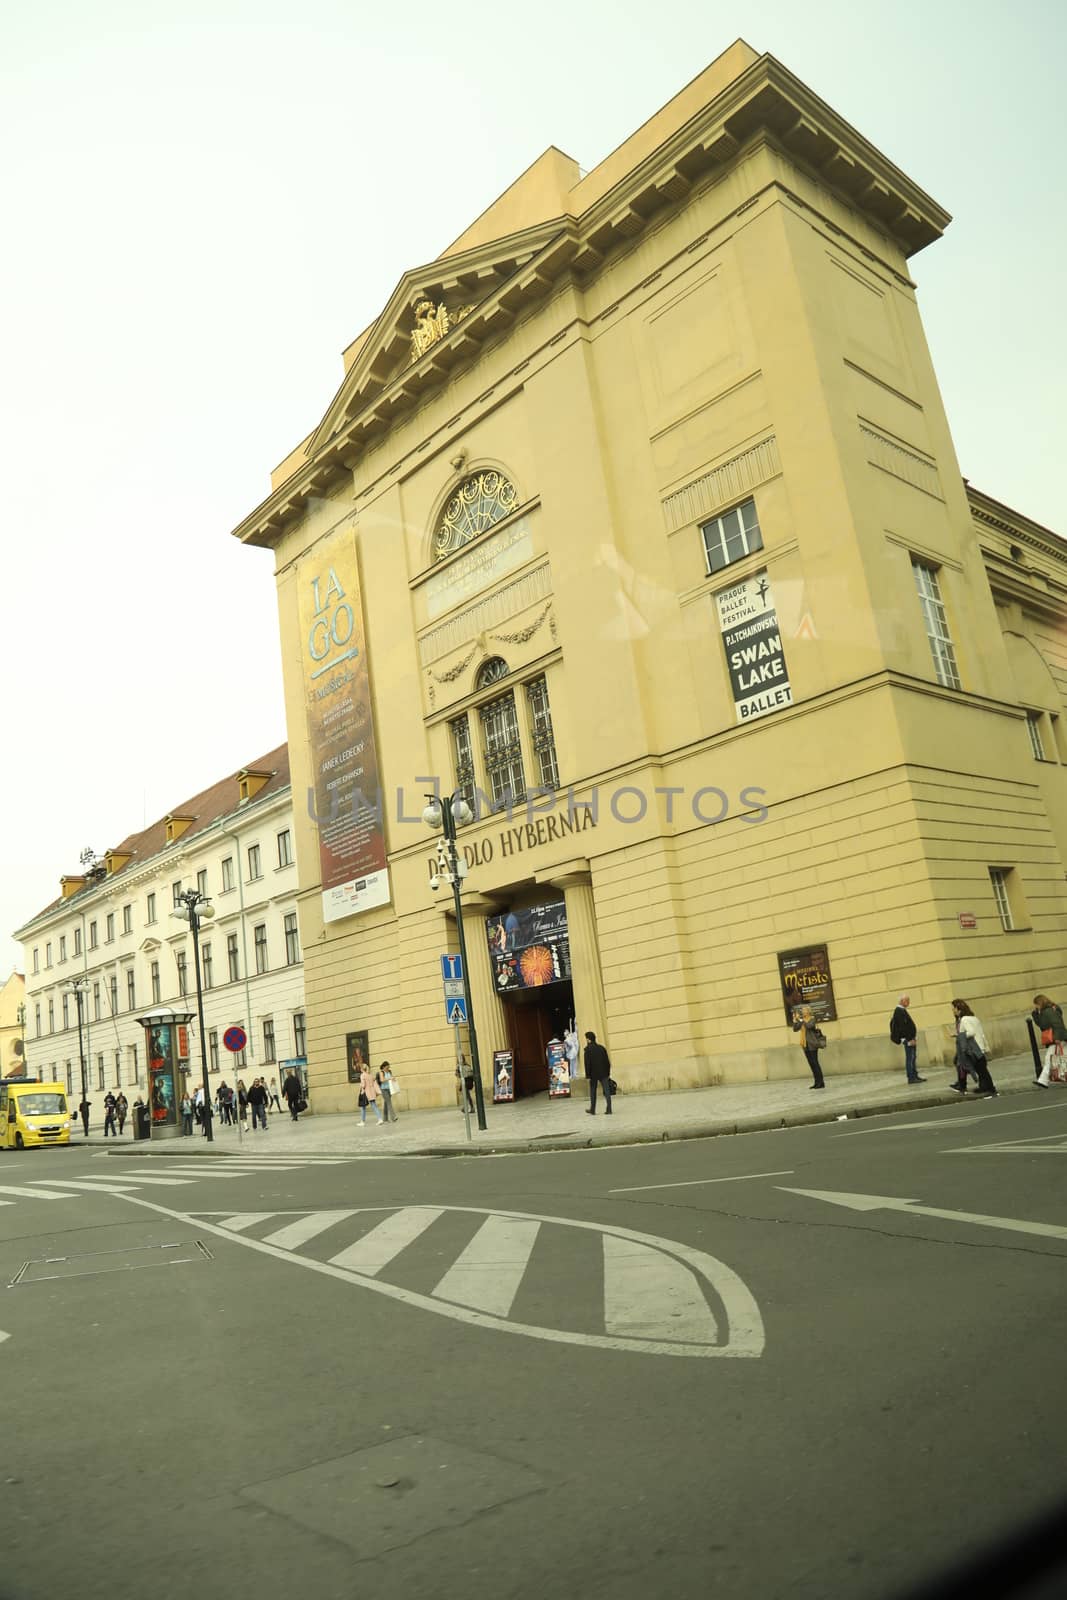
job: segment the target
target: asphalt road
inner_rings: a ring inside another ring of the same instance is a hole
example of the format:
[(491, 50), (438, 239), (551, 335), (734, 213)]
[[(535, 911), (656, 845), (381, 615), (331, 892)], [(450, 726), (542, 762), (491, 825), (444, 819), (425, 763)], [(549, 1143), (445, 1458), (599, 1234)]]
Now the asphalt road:
[(1020, 1524), (1057, 1496), (1067, 1415), (1063, 1374), (1064, 1259), (1067, 1254), (1067, 1095), (701, 1141), (495, 1159), (235, 1159), (203, 1152), (123, 1161), (75, 1149), (0, 1157), (0, 1439), (2, 1443), (0, 1593), (15, 1600), (181, 1600), (373, 1597), (625, 1600), (726, 1596), (755, 1600), (892, 1597)]

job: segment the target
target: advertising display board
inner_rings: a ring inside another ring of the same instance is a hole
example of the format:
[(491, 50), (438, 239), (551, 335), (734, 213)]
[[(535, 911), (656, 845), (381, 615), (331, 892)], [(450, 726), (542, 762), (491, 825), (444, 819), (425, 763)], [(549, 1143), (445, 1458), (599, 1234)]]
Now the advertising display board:
[(749, 722), (792, 704), (792, 695), (778, 621), (767, 573), (763, 571), (716, 595), (719, 622), (730, 680), (737, 723)]
[(570, 1072), (563, 1041), (559, 1039), (552, 1039), (547, 1047), (548, 1074), (549, 1078), (548, 1091), (551, 1098), (569, 1097), (571, 1092)]
[(500, 992), (536, 987), (569, 980), (572, 976), (565, 904), (563, 898), (531, 908), (496, 914), (486, 919), (487, 940), (496, 988)]
[(146, 1029), (148, 1066), (148, 1098), (153, 1128), (178, 1126), (178, 1098), (175, 1083), (176, 1060), (175, 1055), (175, 1029), (170, 1023), (156, 1023)]
[(513, 1053), (510, 1049), (495, 1051), (493, 1055), (493, 1092), (492, 1096), (494, 1103), (514, 1102), (514, 1070)]
[(791, 1025), (804, 1006), (810, 1006), (815, 1022), (836, 1021), (836, 1011), (827, 945), (819, 945), (778, 953), (779, 972), (786, 1019)]

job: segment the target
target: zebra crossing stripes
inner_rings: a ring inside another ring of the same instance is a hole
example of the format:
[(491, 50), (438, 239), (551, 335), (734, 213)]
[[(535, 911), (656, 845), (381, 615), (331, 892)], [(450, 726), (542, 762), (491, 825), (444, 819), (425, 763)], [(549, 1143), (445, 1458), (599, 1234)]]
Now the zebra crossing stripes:
[(283, 1249), (294, 1250), (334, 1225), (352, 1216), (354, 1212), (350, 1210), (314, 1212), (286, 1225), (265, 1237), (264, 1242)]
[(630, 1337), (659, 1337), (665, 1327), (672, 1329), (675, 1337), (688, 1341), (714, 1343), (717, 1336), (716, 1322), (696, 1279), (688, 1269), (676, 1259), (661, 1252), (654, 1253), (628, 1239), (606, 1234), (603, 1240), (605, 1324), (609, 1333)]
[(524, 1276), (541, 1226), (539, 1221), (490, 1215), (466, 1248), (434, 1289), (434, 1296), (507, 1318)]
[(441, 1215), (441, 1208), (409, 1207), (393, 1213), (365, 1235), (331, 1258), (329, 1264), (374, 1277)]

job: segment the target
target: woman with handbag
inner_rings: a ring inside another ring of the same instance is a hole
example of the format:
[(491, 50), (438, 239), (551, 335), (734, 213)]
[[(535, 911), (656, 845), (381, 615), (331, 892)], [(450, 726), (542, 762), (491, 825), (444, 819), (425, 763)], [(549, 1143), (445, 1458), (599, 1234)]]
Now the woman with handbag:
[(379, 1097), (379, 1089), (375, 1074), (371, 1070), (369, 1064), (364, 1064), (360, 1076), (360, 1086), (358, 1100), (360, 1115), (360, 1127), (365, 1126), (368, 1104), (374, 1108), (377, 1126), (381, 1126), (383, 1122), (382, 1112), (378, 1103)]
[(967, 1002), (956, 998), (951, 1002), (955, 1021), (956, 1042), (955, 1055), (957, 1080), (949, 1086), (961, 1094), (966, 1092), (968, 1074), (973, 1074), (976, 1080), (975, 1095), (993, 1097), (998, 1094), (988, 1069), (988, 1044), (981, 1023)]
[(399, 1081), (395, 1079), (389, 1061), (383, 1061), (376, 1076), (376, 1080), (381, 1094), (385, 1122), (391, 1121), (395, 1123), (398, 1119), (393, 1102), (393, 1095), (399, 1088)]
[(792, 1026), (794, 1032), (800, 1032), (800, 1044), (813, 1076), (812, 1090), (820, 1090), (825, 1087), (823, 1075), (819, 1060), (819, 1050), (825, 1046), (826, 1042), (825, 1036), (815, 1022), (811, 1008), (806, 1006), (801, 1009), (799, 1016), (794, 1016)]
[(1062, 1047), (1067, 1040), (1067, 1031), (1060, 1006), (1045, 995), (1036, 995), (1034, 999), (1034, 1008), (1032, 1019), (1041, 1031), (1041, 1044), (1045, 1051), (1043, 1068), (1035, 1080), (1035, 1086), (1049, 1087), (1051, 1067), (1058, 1056), (1063, 1054)]

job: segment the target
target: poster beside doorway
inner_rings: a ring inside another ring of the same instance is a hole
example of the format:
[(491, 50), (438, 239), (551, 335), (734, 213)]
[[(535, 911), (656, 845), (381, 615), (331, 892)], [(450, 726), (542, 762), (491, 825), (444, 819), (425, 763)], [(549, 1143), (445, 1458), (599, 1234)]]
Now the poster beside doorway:
[(509, 1050), (496, 1050), (493, 1055), (493, 1103), (513, 1102), (515, 1098), (513, 1051)]

